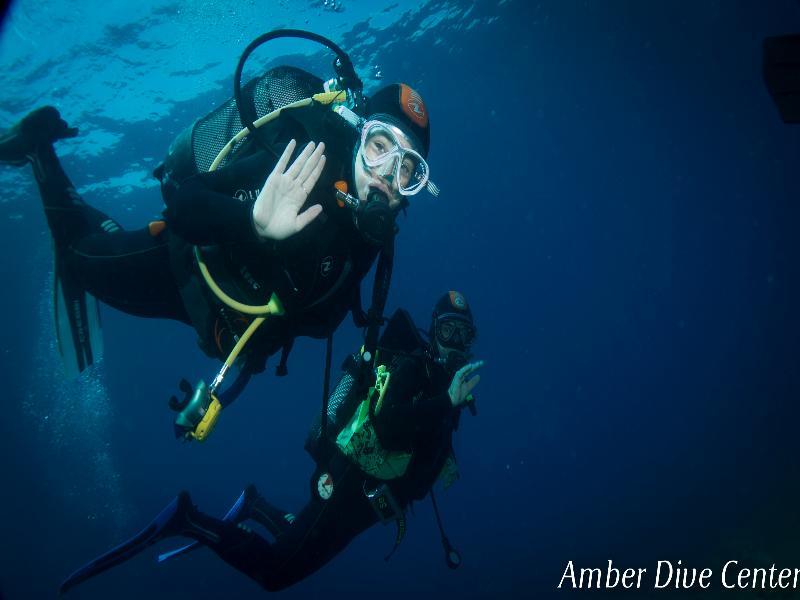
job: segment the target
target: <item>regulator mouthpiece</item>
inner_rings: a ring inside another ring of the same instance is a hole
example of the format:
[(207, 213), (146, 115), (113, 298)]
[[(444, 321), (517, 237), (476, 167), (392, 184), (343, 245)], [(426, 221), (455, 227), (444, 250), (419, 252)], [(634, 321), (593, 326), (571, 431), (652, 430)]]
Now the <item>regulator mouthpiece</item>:
[(395, 213), (389, 206), (388, 197), (382, 192), (378, 190), (371, 190), (365, 203), (360, 203), (354, 214), (356, 226), (367, 241), (375, 245), (382, 246), (394, 232), (395, 226)]
[(390, 208), (388, 196), (379, 190), (371, 190), (366, 202), (362, 202), (356, 197), (348, 193), (348, 187), (346, 181), (338, 181), (334, 184), (337, 203), (340, 208), (348, 207), (352, 212), (354, 224), (363, 237), (372, 245), (383, 246), (395, 231), (395, 219), (396, 213)]

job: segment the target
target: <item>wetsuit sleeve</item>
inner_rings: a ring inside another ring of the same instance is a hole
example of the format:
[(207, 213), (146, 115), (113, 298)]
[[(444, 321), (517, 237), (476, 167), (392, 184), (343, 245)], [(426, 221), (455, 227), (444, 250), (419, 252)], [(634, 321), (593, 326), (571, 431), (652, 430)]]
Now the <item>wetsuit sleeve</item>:
[(235, 242), (247, 243), (259, 241), (252, 219), (254, 200), (241, 201), (228, 195), (210, 190), (204, 183), (202, 177), (196, 176), (187, 180), (171, 193), (167, 200), (164, 215), (171, 229), (190, 243), (199, 245)]
[[(198, 173), (182, 181), (162, 188), (166, 207), (164, 214), (172, 230), (192, 244), (241, 243), (249, 243), (261, 241), (251, 218), (255, 199), (273, 168), (277, 158), (264, 151), (237, 160), (232, 164), (211, 172)], [(236, 196), (243, 192), (248, 200), (241, 201)]]

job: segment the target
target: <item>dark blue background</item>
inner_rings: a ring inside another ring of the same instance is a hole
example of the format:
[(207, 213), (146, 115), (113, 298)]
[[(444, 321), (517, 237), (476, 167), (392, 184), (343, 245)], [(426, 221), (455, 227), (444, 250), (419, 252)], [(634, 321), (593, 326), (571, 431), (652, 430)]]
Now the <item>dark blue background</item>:
[[(439, 293), (459, 288), (470, 300), (480, 331), (477, 353), (487, 361), (478, 391), (479, 418), (463, 418), (456, 444), (463, 478), (439, 500), (447, 532), (465, 559), (459, 572), (446, 570), (429, 502), (416, 505), (405, 542), (388, 565), (379, 558), (391, 548), (394, 531), (376, 526), (315, 576), (282, 594), (286, 597), (342, 597), (370, 593), (391, 597), (448, 595), (465, 598), (570, 596), (554, 591), (566, 563), (654, 568), (660, 558), (718, 570), (730, 558), (754, 565), (797, 566), (798, 444), (796, 430), (800, 384), (800, 336), (798, 268), (800, 129), (782, 124), (760, 77), (762, 38), (799, 30), (800, 8), (796, 2), (621, 2), (479, 3), (472, 14), (498, 16), (490, 26), (410, 37), (437, 2), (398, 29), (377, 33), (384, 74), (406, 80), (423, 94), (432, 116), (432, 176), (444, 191), (440, 199), (416, 198), (401, 229), (390, 307), (406, 306), (423, 326)], [(301, 449), (306, 430), (319, 405), (325, 344), (301, 339), (290, 357), (290, 377), (276, 380), (269, 369), (223, 417), (208, 444), (184, 446), (173, 441), (166, 401), (181, 376), (208, 377), (216, 368), (198, 352), (192, 332), (173, 323), (137, 320), (104, 307), (106, 357), (99, 377), (83, 384), (65, 383), (61, 392), (37, 388), (40, 375), (57, 382), (56, 365), (36, 364), (49, 313), (38, 308), (51, 259), (38, 201), (32, 200), (21, 222), (3, 226), (4, 327), (1, 334), (5, 398), (0, 430), (3, 475), (0, 585), (8, 598), (49, 597), (72, 568), (144, 525), (179, 489), (189, 489), (201, 509), (220, 514), (248, 481), (279, 505), (297, 511), (306, 500), (312, 463)], [(247, 597), (260, 592), (255, 585), (204, 550), (165, 566), (155, 566), (150, 552), (78, 589), (75, 598)], [(124, 129), (125, 144), (90, 167), (97, 178), (143, 156), (160, 155), (184, 122), (167, 121), (162, 132)], [(100, 194), (86, 198), (134, 228), (160, 211), (159, 194), (154, 189), (138, 198), (136, 213), (121, 214)], [(335, 338), (335, 360), (358, 345), (359, 334), (348, 321)], [(186, 121), (227, 96), (227, 85), (214, 97), (181, 106), (175, 115)], [(86, 183), (87, 164), (66, 160), (77, 186)], [(112, 491), (97, 485), (98, 473), (113, 476)]]

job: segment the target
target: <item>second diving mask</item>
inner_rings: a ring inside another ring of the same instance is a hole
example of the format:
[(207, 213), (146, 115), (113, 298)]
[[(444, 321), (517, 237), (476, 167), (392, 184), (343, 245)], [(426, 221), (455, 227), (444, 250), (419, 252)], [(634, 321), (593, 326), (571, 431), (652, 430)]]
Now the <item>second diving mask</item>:
[(437, 319), (436, 328), (436, 337), (443, 345), (464, 348), (469, 347), (474, 341), (476, 334), (476, 329), (472, 324), (459, 318), (448, 318), (448, 315), (442, 315)]

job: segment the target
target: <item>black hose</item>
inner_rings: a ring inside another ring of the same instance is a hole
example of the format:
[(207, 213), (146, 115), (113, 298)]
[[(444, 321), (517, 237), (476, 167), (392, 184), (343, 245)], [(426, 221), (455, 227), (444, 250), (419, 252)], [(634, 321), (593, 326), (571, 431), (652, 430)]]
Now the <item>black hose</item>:
[(346, 86), (360, 94), (363, 84), (355, 72), (351, 59), (339, 46), (324, 36), (303, 30), (289, 29), (278, 29), (261, 35), (249, 44), (240, 57), (234, 76), (234, 94), (241, 123), (258, 139), (260, 144), (265, 145), (254, 125), (254, 121), (258, 118), (253, 102), (244, 103), (242, 99), (241, 86), (241, 78), (244, 65), (252, 52), (258, 47), (271, 40), (286, 37), (291, 37), (305, 39), (316, 42), (332, 50), (337, 56), (336, 66), (339, 77)]
[(323, 387), (323, 393), (320, 435), (321, 440), (327, 440), (328, 416), (330, 389), (330, 377), (332, 354), (332, 345), (333, 337), (330, 333), (327, 338), (326, 349), (326, 354)]

